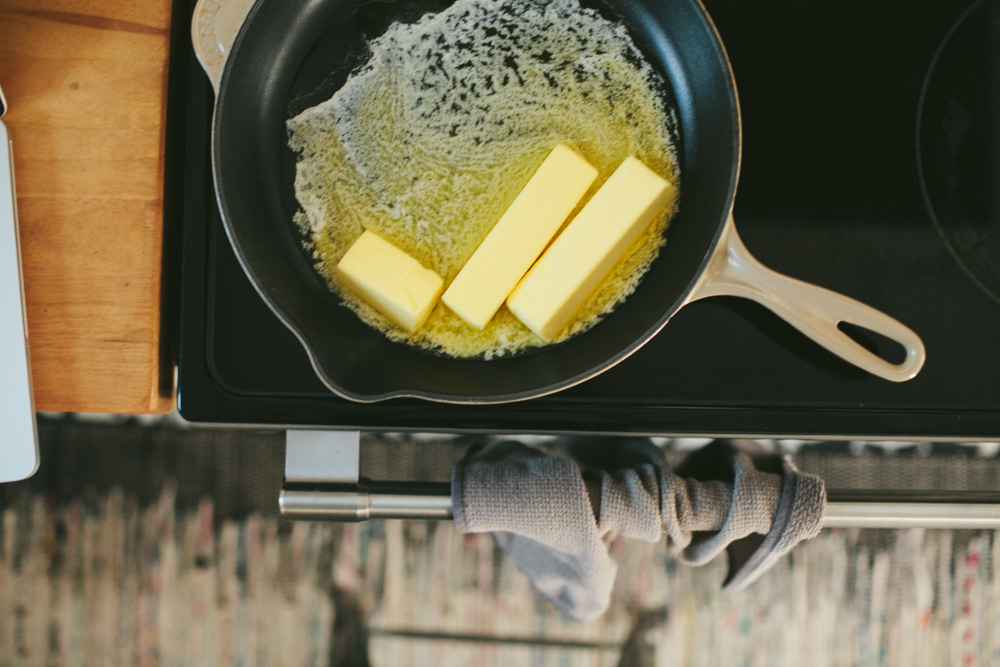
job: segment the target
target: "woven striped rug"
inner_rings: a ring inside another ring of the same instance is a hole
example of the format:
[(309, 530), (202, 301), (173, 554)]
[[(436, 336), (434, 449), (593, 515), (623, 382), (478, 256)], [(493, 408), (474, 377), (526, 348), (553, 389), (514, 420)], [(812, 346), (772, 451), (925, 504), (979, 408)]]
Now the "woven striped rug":
[[(43, 458), (49, 465), (34, 482), (0, 489), (0, 665), (298, 666), (325, 665), (656, 665), (713, 666), (1000, 665), (1000, 542), (992, 532), (832, 530), (801, 546), (747, 591), (723, 594), (724, 560), (697, 569), (679, 566), (664, 544), (616, 542), (611, 546), (621, 567), (610, 611), (598, 621), (584, 626), (566, 621), (543, 603), (488, 536), (461, 536), (448, 523), (395, 521), (345, 525), (281, 521), (274, 507), (281, 470), (280, 435), (175, 430), (162, 436), (137, 425), (55, 427), (48, 423)], [(799, 462), (832, 478), (844, 471), (885, 468), (893, 485), (912, 483), (905, 457), (829, 448), (830, 455), (803, 450)], [(910, 461), (940, 481), (941, 471), (992, 485), (998, 461), (953, 452)], [(406, 457), (401, 441), (383, 441), (368, 448), (394, 466)], [(424, 443), (415, 456), (425, 462), (454, 444)]]
[(350, 605), (340, 610), (368, 639), (368, 654), (373, 665), (616, 665), (636, 620), (648, 609), (657, 613), (637, 643), (636, 665), (986, 665), (1000, 662), (1000, 544), (991, 533), (900, 531), (872, 540), (872, 532), (829, 531), (799, 548), (749, 590), (734, 594), (719, 592), (725, 564), (718, 561), (698, 570), (679, 566), (663, 545), (613, 544), (621, 569), (610, 612), (589, 626), (567, 622), (539, 601), (523, 578), (486, 536), (460, 536), (446, 523), (389, 521), (339, 527), (328, 524), (282, 523), (272, 516), (216, 521), (211, 500), (186, 513), (175, 512), (173, 487), (167, 486), (158, 502), (143, 508), (119, 492), (58, 507), (38, 495), (3, 510), (0, 571), (0, 665), (313, 666), (362, 662), (356, 653), (347, 663), (335, 651), (335, 588)]

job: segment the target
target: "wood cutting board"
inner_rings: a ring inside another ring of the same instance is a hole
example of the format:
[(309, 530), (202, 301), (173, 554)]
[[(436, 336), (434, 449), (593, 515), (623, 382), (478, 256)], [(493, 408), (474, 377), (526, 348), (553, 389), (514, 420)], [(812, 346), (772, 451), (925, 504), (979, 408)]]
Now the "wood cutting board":
[(173, 404), (173, 363), (161, 323), (163, 220), (164, 135), (171, 4), (169, 0), (0, 0), (0, 79), (10, 107), (6, 121), (13, 144), (34, 393), (38, 410), (140, 413), (169, 411)]

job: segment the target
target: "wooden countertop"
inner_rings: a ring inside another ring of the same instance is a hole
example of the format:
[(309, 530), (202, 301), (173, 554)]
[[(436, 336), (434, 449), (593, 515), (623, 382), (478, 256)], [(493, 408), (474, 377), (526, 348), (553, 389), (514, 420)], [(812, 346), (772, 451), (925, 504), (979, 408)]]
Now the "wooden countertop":
[(173, 363), (161, 323), (161, 279), (163, 236), (164, 134), (171, 2), (167, 0), (0, 0), (0, 81), (11, 109), (5, 118), (13, 143), (34, 392), (38, 410), (140, 413), (169, 411), (173, 405)]

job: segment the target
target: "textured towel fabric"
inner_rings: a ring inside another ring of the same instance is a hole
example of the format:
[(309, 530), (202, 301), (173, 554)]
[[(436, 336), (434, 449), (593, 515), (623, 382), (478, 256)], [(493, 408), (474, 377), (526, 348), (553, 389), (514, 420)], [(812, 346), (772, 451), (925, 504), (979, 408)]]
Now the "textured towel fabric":
[(724, 587), (734, 590), (751, 583), (800, 541), (818, 534), (825, 507), (825, 489), (821, 479), (798, 471), (789, 459), (770, 454), (749, 441), (717, 441), (692, 455), (675, 473), (667, 469), (662, 452), (646, 439), (566, 441), (555, 451), (542, 451), (514, 441), (498, 442), (466, 454), (453, 473), (452, 496), (456, 528), (461, 532), (491, 532), (544, 598), (573, 619), (584, 622), (598, 618), (607, 608), (617, 569), (606, 545), (618, 535), (655, 542), (666, 535), (684, 563), (704, 564), (726, 549), (730, 566)]

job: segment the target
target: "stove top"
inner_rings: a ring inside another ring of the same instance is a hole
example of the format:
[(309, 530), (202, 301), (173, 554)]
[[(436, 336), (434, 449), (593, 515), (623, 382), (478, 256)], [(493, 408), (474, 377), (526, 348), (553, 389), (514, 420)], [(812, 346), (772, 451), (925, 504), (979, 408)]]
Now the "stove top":
[[(1000, 227), (1000, 127), (1000, 1), (903, 3), (893, 0), (803, 3), (798, 0), (705, 0), (731, 58), (744, 116), (743, 164), (735, 208), (736, 223), (748, 248), (767, 266), (861, 300), (897, 318), (923, 337), (928, 363), (916, 379), (900, 385), (877, 379), (839, 360), (762, 307), (739, 299), (717, 298), (687, 305), (651, 342), (619, 366), (571, 390), (527, 402), (490, 406), (451, 406), (407, 398), (361, 405), (333, 396), (317, 378), (300, 343), (270, 312), (243, 274), (225, 236), (212, 189), (209, 144), (212, 92), (187, 43), (174, 50), (174, 66), (184, 82), (171, 100), (171, 113), (179, 116), (169, 142), (182, 239), (178, 390), (180, 414), (192, 421), (268, 425), (316, 425), (374, 430), (625, 433), (896, 438), (994, 439), (1000, 436)], [(178, 0), (178, 10), (190, 17), (194, 2)]]

